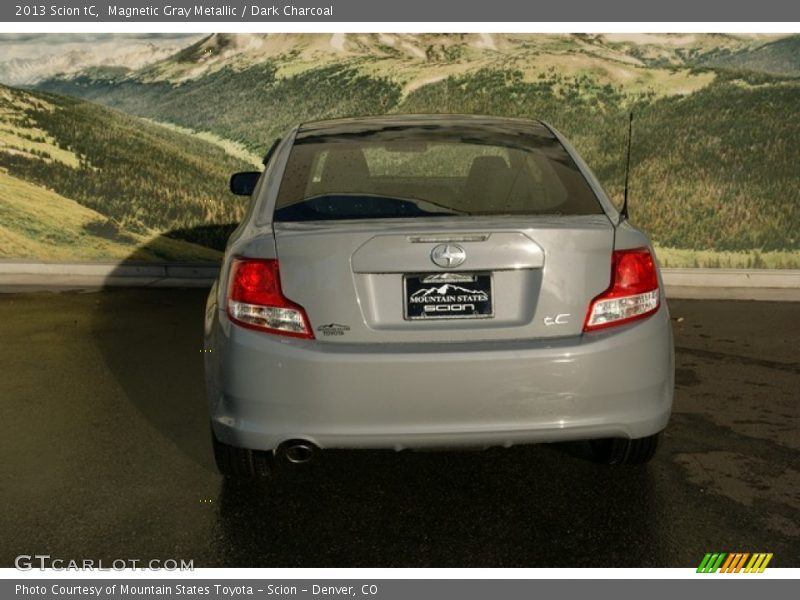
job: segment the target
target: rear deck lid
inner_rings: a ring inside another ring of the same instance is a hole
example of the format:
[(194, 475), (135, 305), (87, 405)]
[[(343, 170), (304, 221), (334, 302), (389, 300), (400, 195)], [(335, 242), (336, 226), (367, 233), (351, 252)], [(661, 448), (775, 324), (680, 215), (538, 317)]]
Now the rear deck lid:
[(318, 128), (298, 135), (285, 171), (272, 218), (284, 294), (305, 308), (317, 338), (329, 342), (432, 342), (546, 338), (580, 334), (589, 301), (608, 286), (614, 229), (586, 180), (570, 156), (548, 129), (534, 122), (451, 120), (410, 120), (390, 126), (381, 121), (358, 121), (347, 130)]

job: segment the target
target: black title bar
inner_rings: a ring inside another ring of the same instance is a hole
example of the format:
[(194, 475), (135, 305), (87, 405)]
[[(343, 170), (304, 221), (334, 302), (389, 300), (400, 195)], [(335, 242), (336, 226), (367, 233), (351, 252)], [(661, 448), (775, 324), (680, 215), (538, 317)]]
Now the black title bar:
[(666, 2), (651, 0), (572, 0), (563, 3), (550, 0), (402, 0), (298, 0), (286, 2), (231, 0), (152, 0), (62, 0), (58, 2), (14, 0), (0, 4), (0, 19), (4, 22), (185, 22), (524, 22), (754, 22), (753, 30), (758, 31), (758, 22), (800, 22), (800, 3), (783, 0), (761, 0), (757, 3), (738, 0), (673, 0)]

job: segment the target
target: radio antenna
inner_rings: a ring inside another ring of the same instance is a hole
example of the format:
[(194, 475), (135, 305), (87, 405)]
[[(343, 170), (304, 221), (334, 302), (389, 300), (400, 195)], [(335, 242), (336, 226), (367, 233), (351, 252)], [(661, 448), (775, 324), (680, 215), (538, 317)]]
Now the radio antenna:
[(623, 204), (621, 209), (619, 222), (621, 222), (629, 217), (628, 210), (628, 198), (629, 178), (631, 154), (632, 136), (633, 110), (629, 114), (629, 127), (627, 143), (627, 154), (625, 172), (624, 195)]

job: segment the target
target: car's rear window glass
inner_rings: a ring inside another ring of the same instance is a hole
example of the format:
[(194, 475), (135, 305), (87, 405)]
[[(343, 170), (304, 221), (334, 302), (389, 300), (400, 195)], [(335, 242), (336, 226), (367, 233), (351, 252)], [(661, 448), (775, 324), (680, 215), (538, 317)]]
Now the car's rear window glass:
[(360, 135), (330, 135), (298, 139), (291, 151), (275, 207), (274, 221), (284, 221), (489, 215), (572, 215), (599, 214), (603, 211), (592, 190), (567, 152), (554, 137), (538, 135), (491, 136), (478, 129), (453, 135), (446, 127), (422, 132), (411, 130), (405, 135), (395, 127), (390, 135), (373, 132)]

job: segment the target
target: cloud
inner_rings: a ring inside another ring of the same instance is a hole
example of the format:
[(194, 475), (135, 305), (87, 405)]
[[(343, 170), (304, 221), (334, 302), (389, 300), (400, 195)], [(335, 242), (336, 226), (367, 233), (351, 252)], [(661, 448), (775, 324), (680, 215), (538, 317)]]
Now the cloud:
[(49, 45), (66, 44), (78, 44), (99, 42), (115, 42), (124, 43), (132, 40), (155, 41), (183, 40), (187, 38), (197, 37), (201, 34), (185, 33), (0, 33), (0, 44), (45, 43)]
[(180, 33), (168, 34), (146, 33), (0, 33), (0, 82), (11, 85), (28, 85), (59, 73), (72, 73), (91, 66), (112, 66), (121, 65), (130, 68), (138, 68), (167, 56), (201, 38), (203, 34)]

